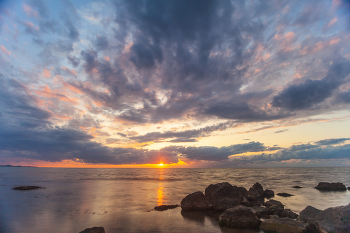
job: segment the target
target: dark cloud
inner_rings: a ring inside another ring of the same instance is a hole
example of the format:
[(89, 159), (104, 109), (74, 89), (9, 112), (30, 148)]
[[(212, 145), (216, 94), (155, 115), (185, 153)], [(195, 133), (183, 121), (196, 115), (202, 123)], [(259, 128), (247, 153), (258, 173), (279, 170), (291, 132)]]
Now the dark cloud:
[(288, 87), (281, 92), (273, 98), (272, 105), (276, 107), (284, 108), (290, 110), (301, 110), (310, 108), (317, 104), (324, 102), (327, 98), (331, 96), (334, 90), (340, 86), (343, 82), (344, 78), (350, 73), (350, 63), (347, 61), (342, 61), (338, 62), (334, 62), (329, 69), (327, 76), (320, 80), (312, 80), (308, 79), (305, 83), (299, 84), (295, 84)]
[(342, 92), (338, 93), (336, 97), (336, 101), (343, 103), (350, 103), (350, 91), (346, 92)]
[(77, 67), (80, 63), (80, 59), (76, 57), (69, 55), (67, 55), (67, 58), (71, 64), (75, 67)]
[(104, 36), (97, 36), (95, 43), (95, 47), (96, 46), (98, 50), (103, 50), (108, 48), (109, 47), (109, 43), (106, 37)]
[(290, 129), (282, 129), (284, 130), (279, 130), (274, 133), (280, 133), (288, 131)]
[(162, 53), (161, 49), (157, 46), (153, 45), (146, 45), (142, 43), (134, 44), (131, 48), (131, 55), (130, 59), (134, 64), (136, 66), (139, 68), (149, 68), (154, 66), (156, 62), (156, 61), (161, 62), (163, 57), (162, 58)]
[(44, 18), (48, 17), (50, 12), (43, 0), (31, 0), (28, 2), (30, 6), (34, 8), (39, 14), (40, 16)]
[(345, 141), (350, 140), (350, 138), (340, 138), (336, 139), (328, 139), (317, 141), (316, 144), (321, 145), (331, 145), (344, 143)]

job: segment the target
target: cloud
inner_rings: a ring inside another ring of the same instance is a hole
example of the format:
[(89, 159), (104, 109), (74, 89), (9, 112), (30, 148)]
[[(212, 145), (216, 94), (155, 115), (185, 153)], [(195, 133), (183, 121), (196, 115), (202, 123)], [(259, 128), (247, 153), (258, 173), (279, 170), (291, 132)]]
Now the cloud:
[(274, 133), (280, 133), (288, 131), (290, 129), (282, 129), (284, 130), (279, 130)]
[(338, 101), (342, 103), (350, 103), (350, 91), (346, 92), (341, 92), (337, 94), (336, 99)]
[(344, 143), (345, 141), (350, 140), (350, 138), (339, 138), (337, 139), (327, 139), (321, 140), (316, 142), (316, 144), (321, 145), (331, 145)]
[(317, 104), (324, 102), (327, 98), (331, 96), (334, 90), (340, 86), (343, 82), (343, 80), (350, 72), (350, 63), (347, 61), (342, 61), (338, 62), (334, 62), (329, 69), (328, 74), (321, 80), (312, 80), (308, 79), (305, 83), (299, 84), (295, 84), (288, 87), (275, 96), (271, 104), (275, 107), (279, 107), (284, 108), (290, 110), (301, 110), (310, 108)]

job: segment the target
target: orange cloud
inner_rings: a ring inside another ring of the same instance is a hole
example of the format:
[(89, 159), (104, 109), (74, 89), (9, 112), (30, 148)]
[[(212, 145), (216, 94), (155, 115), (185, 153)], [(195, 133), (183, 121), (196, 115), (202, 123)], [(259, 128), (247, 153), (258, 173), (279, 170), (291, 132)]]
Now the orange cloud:
[(32, 29), (36, 31), (39, 31), (39, 27), (33, 24), (32, 22), (28, 21), (24, 23), (26, 24), (26, 25)]
[(1, 44), (1, 49), (5, 54), (10, 55), (11, 55), (11, 51), (9, 51), (2, 45)]
[(77, 76), (77, 74), (75, 70), (71, 69), (67, 68), (69, 67), (61, 66), (61, 70), (62, 68), (65, 72), (70, 74), (74, 76)]
[(44, 68), (42, 75), (46, 78), (52, 77), (51, 76), (51, 74), (49, 70), (45, 69)]

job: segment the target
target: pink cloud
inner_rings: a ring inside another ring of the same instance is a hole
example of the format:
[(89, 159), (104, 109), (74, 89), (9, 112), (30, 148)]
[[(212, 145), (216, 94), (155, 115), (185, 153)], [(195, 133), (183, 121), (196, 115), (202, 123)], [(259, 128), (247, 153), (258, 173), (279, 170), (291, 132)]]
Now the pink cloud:
[(8, 51), (2, 44), (1, 46), (1, 50), (8, 55), (11, 55), (11, 51)]
[(25, 4), (23, 4), (23, 9), (25, 13), (29, 16), (39, 17), (38, 16), (38, 12), (37, 12), (27, 5)]

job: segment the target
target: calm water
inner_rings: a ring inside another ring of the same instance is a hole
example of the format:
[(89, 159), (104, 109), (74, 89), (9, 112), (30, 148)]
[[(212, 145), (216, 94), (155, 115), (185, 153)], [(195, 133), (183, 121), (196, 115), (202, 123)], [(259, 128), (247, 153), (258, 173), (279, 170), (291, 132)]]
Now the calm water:
[[(186, 195), (195, 191), (204, 191), (209, 184), (227, 181), (233, 185), (242, 186), (248, 189), (256, 182), (260, 182), (264, 188), (273, 189), (275, 193), (284, 192), (296, 195), (288, 198), (275, 196), (275, 199), (280, 201), (295, 212), (299, 212), (308, 205), (323, 209), (334, 206), (347, 205), (350, 201), (350, 191), (342, 192), (321, 192), (313, 188), (321, 181), (332, 182), (343, 182), (346, 186), (350, 186), (350, 167), (339, 167), (337, 168), (280, 168), (258, 169), (75, 169), (53, 168), (0, 168), (0, 231), (12, 233), (23, 232), (29, 233), (46, 232), (54, 233), (59, 232), (79, 232), (89, 227), (98, 226), (103, 226), (107, 233), (120, 232), (242, 232), (225, 228), (220, 228), (213, 217), (202, 215), (186, 213), (181, 213), (181, 208), (161, 212), (151, 211), (155, 206), (163, 204), (178, 204)], [(36, 185), (45, 187), (45, 189), (26, 191), (16, 191), (11, 188), (20, 185)], [(306, 188), (300, 189), (292, 189), (295, 184)]]

